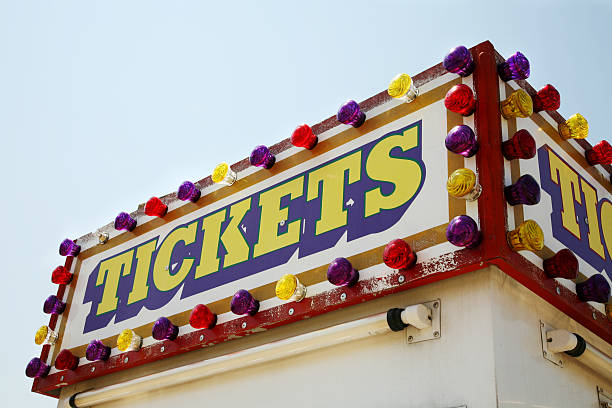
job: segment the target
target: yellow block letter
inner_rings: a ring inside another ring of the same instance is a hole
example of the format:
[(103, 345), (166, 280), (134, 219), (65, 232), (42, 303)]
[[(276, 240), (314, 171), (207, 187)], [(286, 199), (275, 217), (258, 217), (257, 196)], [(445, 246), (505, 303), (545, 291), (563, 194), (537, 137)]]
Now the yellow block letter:
[(561, 160), (556, 154), (549, 150), (549, 160), (551, 179), (553, 182), (560, 186), (563, 207), (562, 214), (562, 223), (564, 227), (580, 240), (580, 228), (576, 221), (574, 202), (582, 203), (579, 188), (579, 181), (578, 174)]
[(99, 268), (96, 282), (96, 286), (104, 285), (102, 300), (98, 305), (96, 315), (100, 315), (115, 310), (118, 302), (117, 293), (120, 276), (130, 275), (134, 251), (133, 249), (126, 252), (101, 262)]
[(244, 261), (248, 260), (250, 249), (240, 229), (240, 224), (245, 215), (249, 210), (251, 206), (251, 199), (250, 197), (231, 206), (230, 211), (230, 221), (223, 234), (221, 237), (222, 242), (227, 252), (224, 258), (224, 268)]
[(172, 275), (170, 272), (170, 262), (173, 250), (178, 242), (182, 241), (187, 245), (195, 241), (198, 221), (195, 221), (190, 224), (176, 229), (168, 235), (161, 245), (158, 251), (153, 270), (153, 281), (157, 289), (161, 291), (169, 291), (181, 284), (186, 277), (194, 262), (194, 258), (184, 258), (179, 271)]
[(584, 194), (587, 213), (588, 224), (589, 230), (588, 234), (589, 246), (595, 252), (603, 259), (605, 259), (605, 251), (601, 241), (597, 208), (597, 191), (583, 179), (581, 179), (581, 187)]
[(151, 261), (152, 254), (156, 247), (157, 242), (157, 238), (138, 247), (136, 253), (137, 262), (133, 286), (132, 290), (129, 295), (127, 303), (128, 305), (144, 299), (147, 297), (149, 287), (148, 284), (148, 277)]
[(204, 231), (203, 241), (199, 265), (196, 267), (195, 274), (195, 279), (218, 271), (219, 267), (219, 259), (218, 255), (220, 231), (222, 222), (225, 221), (226, 215), (226, 209), (222, 209), (222, 210), (208, 216), (203, 219), (202, 228)]

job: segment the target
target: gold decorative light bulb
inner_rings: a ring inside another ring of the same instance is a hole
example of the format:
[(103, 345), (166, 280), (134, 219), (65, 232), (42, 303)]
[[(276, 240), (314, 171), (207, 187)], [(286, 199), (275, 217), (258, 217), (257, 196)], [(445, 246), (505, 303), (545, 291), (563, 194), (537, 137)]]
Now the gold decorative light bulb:
[(533, 104), (531, 96), (524, 90), (520, 89), (511, 93), (511, 95), (505, 100), (500, 103), (501, 112), (503, 117), (507, 119), (519, 117), (526, 118), (533, 114)]
[(418, 96), (419, 92), (417, 88), (415, 87), (411, 77), (404, 73), (395, 76), (392, 80), (388, 87), (388, 93), (391, 97), (396, 99), (400, 99), (407, 103), (411, 102)]
[(534, 220), (527, 220), (522, 223), (515, 230), (507, 232), (507, 240), (512, 250), (516, 251), (525, 250), (533, 251), (533, 252), (541, 250), (544, 245), (544, 236), (541, 228)]
[(237, 173), (232, 170), (227, 163), (223, 162), (215, 167), (211, 177), (213, 182), (218, 184), (231, 185), (236, 181), (237, 177)]
[(577, 139), (583, 139), (587, 137), (589, 128), (588, 126), (588, 122), (581, 114), (577, 113), (573, 115), (563, 123), (560, 123), (558, 126), (559, 133), (562, 139), (566, 140), (570, 138)]
[(478, 199), (482, 191), (482, 187), (477, 181), (476, 175), (472, 170), (465, 168), (461, 168), (454, 171), (449, 177), (447, 181), (447, 190), (450, 195), (456, 198), (465, 199), (469, 201), (474, 201)]
[(133, 330), (127, 329), (122, 331), (118, 338), (117, 343), (117, 347), (121, 352), (130, 351), (134, 351), (139, 350), (142, 344), (142, 338), (136, 334)]
[(306, 293), (306, 287), (300, 283), (296, 276), (290, 274), (286, 274), (277, 281), (276, 288), (275, 292), (277, 297), (282, 300), (295, 301), (301, 301), (305, 297)]
[(47, 326), (41, 326), (37, 331), (35, 335), (35, 344), (39, 345), (50, 344), (54, 344), (58, 337), (57, 333), (52, 330)]

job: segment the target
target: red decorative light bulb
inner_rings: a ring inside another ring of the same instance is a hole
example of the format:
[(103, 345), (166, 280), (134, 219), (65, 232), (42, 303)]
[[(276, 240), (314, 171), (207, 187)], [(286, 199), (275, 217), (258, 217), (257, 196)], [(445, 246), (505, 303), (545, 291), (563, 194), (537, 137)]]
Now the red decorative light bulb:
[(384, 263), (389, 267), (393, 269), (405, 269), (413, 267), (417, 260), (416, 254), (406, 242), (401, 239), (395, 239), (388, 243), (384, 249), (383, 258)]
[(464, 84), (459, 84), (452, 87), (446, 94), (444, 102), (447, 109), (465, 116), (471, 115), (476, 110), (476, 101), (472, 89), (468, 86)]
[(546, 86), (542, 87), (532, 99), (533, 101), (533, 108), (534, 112), (539, 112), (544, 110), (553, 111), (559, 109), (560, 105), (560, 94), (553, 85), (547, 84)]
[(554, 256), (543, 261), (544, 270), (547, 276), (551, 278), (557, 278), (574, 279), (577, 277), (578, 265), (578, 261), (573, 252), (568, 249), (562, 249), (555, 254)]
[(511, 139), (502, 143), (502, 151), (504, 156), (507, 160), (522, 159), (530, 159), (536, 156), (536, 144), (532, 135), (526, 129), (521, 129), (514, 134)]
[(68, 269), (63, 266), (57, 266), (52, 273), (51, 281), (55, 284), (68, 284), (72, 281), (73, 277), (73, 275)]
[(217, 319), (217, 315), (211, 312), (209, 308), (202, 304), (198, 304), (193, 309), (189, 319), (189, 322), (191, 326), (197, 329), (207, 328), (208, 329), (212, 329), (216, 325)]
[(56, 369), (61, 370), (74, 370), (78, 366), (79, 362), (79, 357), (74, 355), (67, 349), (62, 349), (58, 354), (55, 361), (55, 365)]
[(594, 145), (592, 149), (586, 151), (585, 156), (587, 160), (590, 165), (602, 164), (603, 165), (608, 164), (612, 164), (612, 146), (606, 141), (604, 140)]
[(303, 147), (310, 150), (317, 144), (318, 139), (314, 134), (311, 128), (306, 124), (302, 124), (295, 129), (291, 137), (291, 143), (295, 146), (299, 147)]
[(162, 217), (167, 214), (168, 207), (157, 197), (151, 197), (145, 205), (145, 214), (149, 216)]

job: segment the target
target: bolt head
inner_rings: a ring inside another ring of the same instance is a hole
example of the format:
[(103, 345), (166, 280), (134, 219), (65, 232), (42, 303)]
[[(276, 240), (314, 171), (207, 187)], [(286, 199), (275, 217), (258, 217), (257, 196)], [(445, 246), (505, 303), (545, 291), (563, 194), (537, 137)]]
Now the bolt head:
[(204, 335), (200, 335), (199, 337), (199, 341), (203, 341), (204, 339)]
[(129, 360), (128, 356), (127, 358), (126, 356), (123, 361), (125, 363), (127, 363)]
[(408, 342), (412, 342), (413, 340), (413, 336), (408, 336)]
[(95, 371), (95, 366), (91, 367), (90, 371), (93, 372)]
[(436, 331), (432, 334), (434, 334), (434, 337), (439, 337), (439, 335), (440, 335), (438, 331)]
[(160, 352), (164, 353), (163, 352), (165, 351), (165, 347), (163, 346), (160, 348)]
[(294, 313), (294, 309), (292, 308), (290, 308), (288, 312), (290, 314), (288, 315), (293, 315)]
[(405, 277), (402, 275), (400, 275), (398, 279), (399, 284), (400, 283), (404, 283), (405, 281)]
[(342, 301), (346, 300), (347, 295), (345, 294), (347, 293), (342, 293), (340, 297), (340, 298)]
[(247, 323), (245, 322), (243, 322), (241, 327), (244, 329), (247, 327)]

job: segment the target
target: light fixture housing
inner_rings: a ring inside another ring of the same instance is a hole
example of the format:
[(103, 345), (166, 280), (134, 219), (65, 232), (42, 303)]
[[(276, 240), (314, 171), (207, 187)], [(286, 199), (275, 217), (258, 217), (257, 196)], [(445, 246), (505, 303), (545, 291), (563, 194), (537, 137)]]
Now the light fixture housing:
[(512, 206), (521, 204), (528, 205), (534, 205), (540, 203), (541, 192), (540, 187), (536, 180), (530, 175), (526, 174), (518, 178), (518, 180), (513, 184), (504, 188), (504, 193), (506, 201)]
[(295, 275), (290, 274), (286, 274), (277, 281), (275, 291), (276, 295), (279, 299), (287, 301), (293, 301), (298, 302), (304, 299), (306, 295), (307, 291), (306, 287), (301, 283)]
[(474, 156), (478, 150), (479, 146), (473, 131), (468, 125), (459, 125), (452, 128), (448, 133), (445, 140), (445, 145), (448, 150), (452, 152), (463, 156), (467, 158)]
[(419, 94), (419, 90), (415, 86), (412, 79), (409, 75), (404, 73), (400, 73), (393, 78), (388, 87), (388, 93), (392, 98), (401, 100), (406, 103), (414, 101)]
[(498, 73), (502, 81), (506, 82), (510, 80), (523, 80), (528, 78), (530, 74), (530, 65), (528, 60), (521, 52), (517, 52), (506, 60), (498, 65)]
[(466, 77), (472, 74), (475, 65), (470, 51), (464, 46), (460, 45), (450, 50), (443, 60), (443, 65), (446, 70), (452, 73), (458, 74), (462, 77)]
[(526, 220), (519, 225), (516, 229), (507, 232), (507, 241), (511, 249), (514, 251), (528, 250), (534, 252), (541, 250), (544, 245), (544, 236), (541, 227), (533, 220)]
[(56, 369), (61, 370), (73, 370), (77, 368), (79, 363), (80, 359), (67, 349), (62, 349), (57, 356), (54, 364)]
[(585, 156), (587, 160), (590, 165), (598, 165), (596, 164), (607, 165), (612, 164), (612, 146), (607, 141), (603, 140), (596, 144), (590, 149), (585, 152)]
[(536, 144), (535, 140), (528, 130), (522, 129), (514, 133), (514, 135), (509, 140), (502, 142), (502, 153), (507, 160), (522, 159), (530, 159), (536, 156)]
[(413, 267), (417, 261), (417, 256), (408, 243), (401, 239), (394, 239), (387, 244), (383, 252), (383, 262), (389, 267), (393, 269), (408, 269)]
[(81, 248), (79, 244), (78, 246), (75, 241), (69, 239), (65, 239), (60, 245), (59, 250), (59, 254), (62, 256), (77, 256), (80, 252)]
[(155, 322), (152, 329), (152, 337), (156, 340), (173, 340), (177, 338), (179, 330), (179, 328), (171, 322), (168, 318), (164, 317), (159, 317)]
[(177, 198), (182, 201), (190, 201), (194, 203), (198, 201), (201, 195), (201, 190), (193, 183), (189, 181), (184, 181), (179, 187), (177, 194)]
[(560, 108), (560, 95), (556, 88), (553, 85), (547, 84), (539, 90), (536, 95), (532, 98), (533, 100), (534, 112), (539, 112), (545, 110), (550, 111), (554, 111)]
[(43, 312), (47, 314), (61, 314), (65, 309), (66, 303), (62, 302), (58, 297), (54, 295), (50, 295), (45, 301), (43, 307)]
[(452, 172), (447, 181), (447, 190), (450, 195), (456, 198), (464, 199), (468, 201), (476, 201), (480, 196), (482, 191), (482, 187), (477, 181), (477, 175), (470, 169), (464, 168), (460, 168)]
[(543, 261), (543, 267), (545, 272), (548, 277), (553, 278), (575, 279), (577, 276), (579, 264), (577, 258), (570, 249), (562, 249), (553, 256)]
[(260, 306), (259, 301), (254, 298), (247, 290), (241, 289), (235, 293), (231, 300), (230, 304), (230, 308), (233, 313), (237, 315), (249, 315), (254, 316), (258, 311)]
[(563, 140), (566, 140), (571, 138), (576, 139), (583, 139), (587, 137), (589, 129), (588, 122), (580, 113), (576, 113), (566, 120), (558, 125), (558, 130), (560, 135)]
[(481, 241), (481, 233), (476, 222), (468, 215), (459, 215), (452, 219), (446, 229), (446, 236), (448, 241), (452, 244), (456, 246), (468, 248), (473, 248), (479, 245)]
[(106, 361), (110, 356), (111, 352), (111, 348), (105, 345), (99, 340), (92, 340), (87, 346), (85, 355), (87, 360), (92, 361), (99, 361), (97, 360)]
[(120, 212), (115, 219), (114, 228), (119, 231), (128, 231), (130, 232), (134, 230), (138, 222), (127, 213), (125, 212)]
[(59, 335), (49, 327), (44, 325), (37, 330), (35, 334), (35, 344), (39, 345), (43, 345), (47, 344), (51, 345), (55, 343)]
[(468, 86), (464, 84), (457, 84), (450, 89), (447, 93), (444, 100), (445, 107), (450, 111), (461, 114), (463, 116), (469, 116), (475, 112), (477, 102), (474, 96), (472, 89)]
[(125, 329), (119, 334), (117, 341), (117, 349), (123, 352), (132, 351), (136, 351), (140, 349), (142, 345), (142, 337), (136, 334), (133, 330), (129, 329)]
[(306, 124), (301, 124), (294, 130), (291, 136), (291, 142), (294, 146), (298, 147), (302, 147), (309, 150), (313, 149), (316, 145), (318, 141), (317, 136), (313, 132), (311, 128)]
[(583, 282), (576, 283), (576, 292), (579, 299), (585, 302), (590, 301), (600, 303), (608, 303), (610, 296), (610, 285), (605, 277), (601, 273), (596, 273)]
[(60, 265), (53, 270), (51, 278), (52, 283), (60, 285), (66, 285), (71, 282), (73, 278), (73, 274), (65, 267)]
[(329, 282), (336, 286), (345, 286), (350, 287), (355, 285), (359, 279), (359, 273), (352, 265), (348, 259), (340, 257), (331, 262), (328, 268), (327, 274), (327, 278)]
[(274, 155), (270, 151), (268, 147), (264, 145), (259, 145), (254, 148), (250, 155), (250, 162), (252, 166), (262, 167), (266, 169), (270, 169), (275, 163), (276, 159)]
[(168, 210), (168, 206), (163, 203), (159, 198), (154, 196), (147, 201), (145, 205), (145, 214), (149, 216), (162, 217), (166, 215)]
[(342, 105), (341, 105), (337, 113), (337, 120), (341, 123), (352, 126), (356, 128), (360, 127), (365, 121), (366, 117), (365, 113), (362, 112), (357, 102), (353, 100), (349, 100)]
[(37, 357), (31, 359), (27, 365), (25, 371), (26, 376), (32, 378), (41, 378), (46, 376), (49, 372), (51, 367), (44, 362), (44, 361)]
[(197, 304), (193, 309), (190, 315), (189, 322), (191, 326), (197, 329), (212, 329), (216, 325), (217, 319), (217, 315), (212, 312), (207, 306), (202, 304)]
[(215, 167), (212, 174), (211, 178), (214, 183), (223, 185), (230, 186), (237, 180), (237, 173), (231, 169), (227, 163), (223, 162)]
[(522, 89), (515, 90), (504, 101), (500, 102), (501, 115), (506, 119), (519, 118), (527, 118), (533, 114), (533, 103), (530, 95)]

